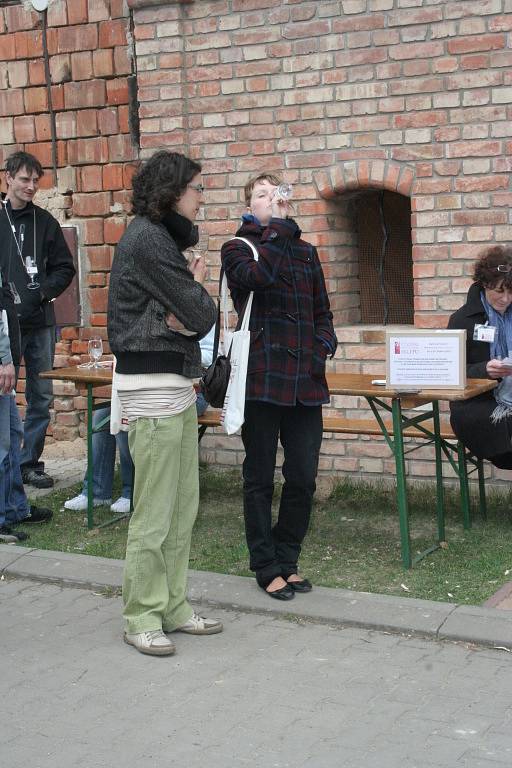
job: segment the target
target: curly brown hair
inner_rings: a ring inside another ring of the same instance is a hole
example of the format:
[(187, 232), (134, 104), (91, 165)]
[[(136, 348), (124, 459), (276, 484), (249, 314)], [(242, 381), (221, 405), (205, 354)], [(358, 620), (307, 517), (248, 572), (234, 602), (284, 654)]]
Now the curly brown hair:
[(181, 154), (164, 150), (160, 150), (147, 160), (141, 164), (132, 181), (132, 213), (146, 217), (155, 223), (160, 222), (163, 216), (176, 206), (177, 202), (190, 182), (202, 169), (200, 164)]
[[(490, 288), (494, 287), (498, 284), (502, 285), (508, 289), (512, 289), (512, 247), (507, 245), (495, 245), (483, 251), (474, 267), (473, 277), (474, 281), (484, 288)], [(498, 268), (503, 266), (503, 270)], [(510, 271), (505, 271), (507, 267)]]

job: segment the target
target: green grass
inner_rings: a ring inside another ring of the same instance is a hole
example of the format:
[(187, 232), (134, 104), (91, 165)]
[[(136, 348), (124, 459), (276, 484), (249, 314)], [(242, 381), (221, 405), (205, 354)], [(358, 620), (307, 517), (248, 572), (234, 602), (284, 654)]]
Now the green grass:
[[(301, 569), (315, 584), (364, 591), (473, 604), (482, 603), (505, 582), (512, 578), (512, 493), (488, 492), (488, 520), (483, 522), (476, 511), (473, 529), (463, 532), (457, 491), (446, 491), (448, 548), (438, 550), (407, 572), (401, 568), (399, 532), (394, 487), (345, 481), (337, 485), (329, 498), (315, 504), (310, 528), (301, 556)], [(240, 475), (238, 471), (223, 473), (201, 467), (201, 503), (192, 541), (190, 568), (240, 575), (249, 575), (243, 524)], [(84, 513), (63, 511), (63, 501), (79, 491), (79, 486), (46, 496), (43, 504), (54, 509), (54, 518), (49, 525), (26, 527), (32, 547), (116, 558), (124, 557), (127, 521), (108, 527), (87, 532)], [(436, 537), (434, 486), (414, 487), (410, 493), (412, 543), (414, 554), (427, 548)], [(108, 508), (95, 510), (95, 519), (98, 524), (113, 516)]]

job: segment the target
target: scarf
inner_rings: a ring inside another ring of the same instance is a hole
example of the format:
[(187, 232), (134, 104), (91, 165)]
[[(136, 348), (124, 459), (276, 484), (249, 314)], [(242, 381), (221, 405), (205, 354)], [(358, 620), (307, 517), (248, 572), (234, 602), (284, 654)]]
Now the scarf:
[[(494, 340), (490, 346), (491, 359), (504, 359), (509, 357), (509, 349), (512, 354), (512, 306), (508, 308), (503, 315), (499, 313), (490, 305), (486, 299), (484, 290), (480, 296), (484, 308), (489, 319), (490, 325), (495, 327), (496, 331)], [(494, 390), (494, 395), (497, 405), (491, 415), (491, 422), (495, 424), (512, 415), (512, 376), (505, 376)]]
[(171, 210), (162, 217), (161, 222), (165, 227), (178, 246), (178, 248), (182, 251), (197, 244), (199, 237), (198, 227), (185, 217), (180, 214), (175, 210)]

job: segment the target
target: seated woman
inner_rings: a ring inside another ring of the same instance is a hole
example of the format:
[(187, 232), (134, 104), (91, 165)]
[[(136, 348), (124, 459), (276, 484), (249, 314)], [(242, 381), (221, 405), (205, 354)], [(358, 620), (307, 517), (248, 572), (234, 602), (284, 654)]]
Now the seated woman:
[(512, 469), (512, 246), (494, 246), (484, 251), (474, 266), (474, 281), (468, 292), (466, 303), (450, 317), (448, 327), (452, 329), (467, 329), (466, 348), (467, 376), (471, 378), (486, 378), (499, 380), (499, 384), (494, 390), (469, 400), (451, 403), (451, 425), (456, 435), (476, 457), (487, 459), (500, 469)]

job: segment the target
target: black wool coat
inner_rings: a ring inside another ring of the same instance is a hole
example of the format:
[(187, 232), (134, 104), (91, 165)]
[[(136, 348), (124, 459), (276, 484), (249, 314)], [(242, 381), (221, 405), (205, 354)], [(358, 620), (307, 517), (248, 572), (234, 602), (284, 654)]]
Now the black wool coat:
[[(452, 429), (459, 438), (476, 457), (487, 459), (512, 452), (512, 416), (505, 419), (494, 425), (489, 418), (497, 405), (492, 391), (469, 400), (450, 403)], [(475, 324), (485, 324), (489, 319), (480, 298), (481, 287), (475, 283), (468, 290), (466, 303), (449, 318), (448, 329), (465, 329), (467, 334), (466, 341), (466, 369), (468, 378), (480, 378), (489, 379), (485, 366), (490, 359), (490, 343), (481, 341), (475, 341), (473, 337)]]

